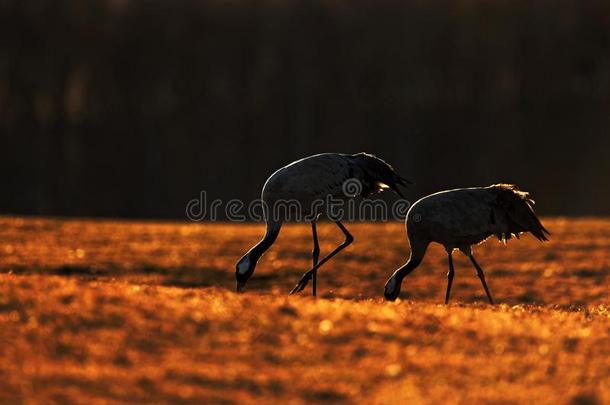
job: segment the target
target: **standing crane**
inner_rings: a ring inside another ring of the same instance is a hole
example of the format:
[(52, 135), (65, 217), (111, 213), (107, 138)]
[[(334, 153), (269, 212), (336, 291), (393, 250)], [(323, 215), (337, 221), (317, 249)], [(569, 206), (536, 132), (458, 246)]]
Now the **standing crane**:
[(454, 274), (452, 253), (456, 248), (468, 256), (475, 268), (490, 303), (494, 303), (482, 269), (476, 261), (472, 252), (472, 245), (479, 243), (494, 235), (505, 244), (513, 235), (518, 238), (520, 233), (529, 232), (540, 241), (547, 241), (550, 234), (543, 226), (533, 210), (534, 202), (527, 192), (521, 191), (513, 184), (496, 184), (488, 187), (464, 188), (439, 192), (422, 198), (413, 205), (407, 214), (406, 227), (412, 253), (407, 263), (394, 272), (385, 285), (384, 297), (392, 302), (399, 296), (402, 280), (420, 264), (430, 243), (436, 242), (444, 246), (447, 252), (449, 268), (445, 304), (449, 301)]
[(236, 291), (241, 292), (254, 271), (257, 263), (266, 250), (270, 248), (279, 234), (282, 223), (296, 213), (287, 210), (287, 203), (297, 202), (299, 211), (296, 216), (311, 221), (313, 240), (312, 259), (313, 267), (305, 273), (291, 294), (302, 291), (311, 279), (312, 283), (312, 294), (316, 296), (316, 281), (317, 269), (346, 247), (353, 241), (353, 237), (339, 220), (333, 220), (345, 236), (344, 242), (318, 262), (320, 250), (317, 237), (316, 222), (321, 214), (329, 214), (326, 202), (330, 197), (344, 201), (358, 196), (365, 197), (388, 188), (404, 198), (397, 185), (407, 186), (410, 182), (399, 176), (389, 164), (371, 154), (363, 153), (353, 154), (323, 153), (301, 159), (281, 168), (271, 175), (263, 186), (262, 197), (266, 226), (266, 232), (263, 238), (246, 253), (236, 264)]

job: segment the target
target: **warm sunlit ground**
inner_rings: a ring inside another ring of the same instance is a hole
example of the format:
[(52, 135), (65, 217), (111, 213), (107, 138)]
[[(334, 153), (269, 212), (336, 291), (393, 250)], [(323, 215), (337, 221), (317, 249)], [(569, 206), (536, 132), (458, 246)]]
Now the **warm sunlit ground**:
[[(492, 239), (475, 250), (498, 306), (487, 306), (479, 281), (466, 258), (455, 253), (456, 273), (451, 306), (442, 305), (446, 281), (446, 256), (442, 247), (432, 246), (423, 264), (404, 281), (402, 300), (388, 304), (381, 299), (385, 279), (409, 256), (402, 224), (346, 224), (356, 238), (355, 243), (319, 271), (319, 298), (286, 295), (310, 264), (311, 237), (309, 225), (285, 226), (275, 246), (262, 259), (245, 295), (234, 294), (234, 263), (263, 233), (262, 225), (193, 224), (60, 220), (0, 217), (0, 403), (120, 403), (131, 402), (236, 403), (280, 401), (284, 403), (332, 402), (393, 403), (517, 403), (590, 404), (610, 402), (610, 220), (545, 219), (553, 240), (543, 245), (528, 235), (505, 246)], [(322, 223), (319, 228), (323, 254), (341, 242), (341, 234), (332, 224)]]

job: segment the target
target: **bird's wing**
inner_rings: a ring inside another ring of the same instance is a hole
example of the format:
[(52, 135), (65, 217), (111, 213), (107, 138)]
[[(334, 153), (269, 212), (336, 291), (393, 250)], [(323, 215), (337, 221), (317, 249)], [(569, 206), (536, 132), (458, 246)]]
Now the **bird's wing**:
[(420, 215), (426, 215), (426, 219), (434, 223), (436, 227), (443, 229), (443, 233), (459, 237), (469, 237), (491, 233), (492, 213), (490, 202), (476, 190), (463, 189), (458, 191), (443, 193), (435, 195), (425, 202), (426, 206)]

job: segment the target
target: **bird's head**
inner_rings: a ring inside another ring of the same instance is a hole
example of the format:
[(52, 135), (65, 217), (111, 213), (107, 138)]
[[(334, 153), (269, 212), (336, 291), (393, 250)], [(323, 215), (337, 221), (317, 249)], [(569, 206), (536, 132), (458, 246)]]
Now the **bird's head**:
[(397, 174), (393, 168), (389, 164), (373, 155), (365, 153), (359, 153), (354, 155), (353, 155), (358, 165), (362, 168), (368, 179), (374, 186), (371, 191), (374, 192), (378, 192), (388, 188), (392, 190), (402, 198), (405, 198), (398, 186), (406, 187), (413, 183)]
[(395, 301), (398, 297), (400, 293), (401, 287), (401, 282), (396, 276), (392, 276), (385, 284), (384, 292), (384, 296), (387, 301)]
[(236, 279), (236, 291), (241, 292), (243, 291), (248, 280), (253, 273), (256, 262), (252, 261), (249, 254), (246, 254), (240, 259), (236, 265), (236, 271), (235, 275)]

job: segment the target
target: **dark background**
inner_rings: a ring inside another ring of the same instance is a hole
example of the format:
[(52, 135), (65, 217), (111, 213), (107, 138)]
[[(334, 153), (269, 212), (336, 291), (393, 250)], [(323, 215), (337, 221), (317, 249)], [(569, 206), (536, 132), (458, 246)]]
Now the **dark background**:
[(373, 152), (395, 166), (400, 173), (418, 183), (407, 195), (413, 199), (444, 188), (514, 182), (535, 195), (541, 215), (610, 215), (610, 2), (605, 0), (485, 1), (457, 0), (431, 1), (294, 1), (0, 0), (0, 213), (183, 218), (186, 203), (205, 189), (209, 198), (257, 198), (267, 176), (280, 166), (303, 156), (326, 151)]

